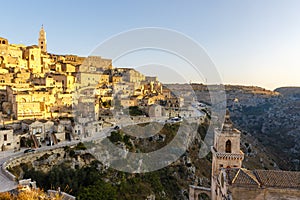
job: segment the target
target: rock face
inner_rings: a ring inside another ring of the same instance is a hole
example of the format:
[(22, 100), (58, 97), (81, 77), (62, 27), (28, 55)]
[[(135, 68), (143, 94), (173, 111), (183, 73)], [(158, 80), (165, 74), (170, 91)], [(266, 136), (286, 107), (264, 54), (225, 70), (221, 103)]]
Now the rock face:
[(230, 108), (233, 122), (241, 129), (248, 133), (252, 134), (258, 141), (264, 145), (265, 149), (271, 154), (275, 155), (274, 157), (280, 168), (287, 170), (300, 170), (299, 166), (300, 150), (300, 88), (278, 88), (272, 93), (266, 95), (250, 93), (244, 90), (240, 90), (237, 93), (235, 88), (227, 91), (228, 97), (228, 107)]
[[(258, 87), (250, 86), (226, 85), (225, 87), (227, 98), (227, 106), (230, 111), (231, 118), (235, 126), (244, 133), (243, 135), (248, 137), (252, 143), (247, 144), (247, 148), (244, 143), (244, 151), (253, 157), (257, 156), (261, 153), (268, 156), (270, 160), (269, 166), (263, 166), (263, 168), (278, 167), (287, 170), (300, 170), (299, 162), (300, 154), (300, 87), (291, 87), (279, 88), (273, 91)], [(191, 84), (199, 102), (200, 101), (210, 105), (210, 99), (208, 87), (202, 84)], [(184, 93), (188, 85), (171, 84), (166, 86), (178, 93)], [(254, 145), (263, 147), (258, 149), (260, 153), (253, 152), (250, 145), (254, 146)], [(242, 143), (249, 142), (243, 141), (243, 136), (242, 135)]]
[(18, 179), (23, 178), (24, 172), (24, 167), (27, 169), (33, 169), (40, 172), (47, 173), (55, 166), (61, 165), (63, 163), (68, 163), (68, 166), (73, 169), (82, 167), (90, 164), (95, 158), (89, 154), (84, 151), (72, 150), (68, 148), (59, 148), (51, 150), (42, 152), (36, 152), (27, 154), (24, 156), (18, 157), (9, 162), (7, 168), (15, 174)]
[[(136, 174), (120, 172), (111, 168), (107, 168), (101, 163), (96, 162), (98, 174), (103, 181), (121, 190), (126, 182), (128, 189), (126, 198), (149, 199), (188, 199), (188, 190), (190, 183), (195, 184), (209, 186), (210, 182), (210, 155), (202, 159), (198, 159), (199, 148), (202, 144), (201, 137), (202, 133), (198, 133), (193, 141), (190, 141), (190, 149), (176, 161), (167, 167), (156, 171), (143, 174)], [(28, 171), (33, 175), (32, 169), (44, 174), (53, 174), (52, 169), (62, 165), (66, 166), (74, 171), (79, 170), (85, 171), (87, 168), (95, 165), (95, 157), (83, 150), (77, 150), (76, 147), (66, 148), (67, 147), (40, 153), (35, 153), (29, 154), (25, 157), (18, 158), (11, 162), (8, 167), (12, 172), (20, 178)], [(153, 150), (153, 147), (161, 148), (172, 140), (178, 128), (178, 124), (170, 124), (158, 134), (165, 140), (146, 139), (142, 140), (124, 139), (124, 134), (121, 130), (117, 131), (122, 135), (116, 143), (123, 144), (124, 148), (130, 148), (134, 151), (136, 150), (148, 152)], [(73, 177), (66, 177), (71, 183), (74, 182)], [(79, 191), (72, 188), (74, 191), (73, 195), (78, 195)], [(90, 180), (93, 180), (93, 177), (86, 177)], [(137, 192), (143, 188), (143, 192)], [(202, 131), (205, 129), (204, 128), (198, 131)], [(60, 188), (64, 188), (63, 184)], [(37, 179), (37, 184), (40, 184)]]
[(300, 87), (280, 87), (282, 88), (278, 88), (273, 91), (277, 92), (286, 97), (293, 97), (297, 99), (299, 99), (300, 97)]

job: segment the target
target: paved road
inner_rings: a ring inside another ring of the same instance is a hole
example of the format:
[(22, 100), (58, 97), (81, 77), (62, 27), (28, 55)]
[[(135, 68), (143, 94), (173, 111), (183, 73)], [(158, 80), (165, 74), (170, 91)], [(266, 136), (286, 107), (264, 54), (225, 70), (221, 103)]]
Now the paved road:
[[(2, 173), (2, 170), (0, 170), (0, 192), (8, 191), (13, 189), (16, 188), (17, 184), (15, 181), (10, 180), (7, 176)], [(20, 152), (13, 153), (15, 152), (11, 151), (3, 151), (5, 152), (0, 152), (0, 167), (2, 168), (3, 163), (7, 161), (8, 159), (12, 157), (20, 154)]]
[(16, 188), (17, 187), (17, 183), (14, 181), (12, 181), (6, 177), (6, 176), (1, 173), (0, 174), (0, 192), (3, 192), (11, 190)]

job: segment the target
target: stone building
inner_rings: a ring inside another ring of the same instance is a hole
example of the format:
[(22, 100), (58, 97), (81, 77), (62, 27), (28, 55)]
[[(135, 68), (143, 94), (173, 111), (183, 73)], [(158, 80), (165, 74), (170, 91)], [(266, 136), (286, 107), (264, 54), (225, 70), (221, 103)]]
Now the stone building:
[(26, 47), (26, 49), (24, 53), (24, 57), (27, 61), (28, 63), (27, 65), (29, 70), (34, 74), (38, 74), (42, 72), (41, 57), (41, 50), (37, 45), (34, 45)]
[(79, 68), (79, 72), (101, 73), (105, 70), (110, 69), (112, 69), (112, 60), (110, 59), (101, 58), (100, 56), (88, 56), (88, 57), (84, 59), (83, 63), (81, 64)]
[(109, 81), (109, 75), (104, 74), (102, 73), (84, 72), (79, 72), (77, 75), (77, 83), (79, 87), (78, 88), (86, 87), (91, 86), (96, 86), (100, 83), (108, 83)]
[(38, 45), (42, 52), (45, 53), (47, 52), (47, 46), (46, 33), (44, 29), (43, 24), (42, 26), (39, 33)]
[(133, 98), (125, 98), (120, 100), (121, 106), (123, 106), (123, 108), (126, 108), (139, 105), (137, 103), (137, 99)]
[(15, 149), (19, 149), (20, 145), (19, 141), (20, 141), (18, 136), (13, 134), (13, 129), (1, 129), (0, 132), (0, 151), (10, 150)]
[(211, 148), (213, 158), (212, 159), (212, 165), (211, 188), (205, 188), (197, 186), (190, 186), (189, 199), (192, 200), (198, 200), (204, 195), (208, 196), (213, 200), (247, 200), (251, 199), (260, 200), (275, 200), (279, 199), (292, 200), (300, 199), (300, 172), (292, 171), (268, 170), (250, 170), (242, 168), (242, 162), (244, 158), (244, 154), (240, 149), (240, 131), (234, 128), (229, 116), (229, 113), (227, 112), (222, 130), (216, 129), (214, 137), (214, 144)]
[(48, 91), (43, 90), (39, 90), (31, 91), (33, 90), (29, 88), (27, 89), (20, 89), (9, 87), (7, 87), (7, 97), (11, 107), (10, 108), (9, 112), (12, 118), (20, 120), (24, 119), (41, 118), (46, 118), (51, 116), (47, 107), (55, 103), (55, 99), (54, 94)]
[(142, 81), (145, 81), (145, 75), (143, 75), (143, 74), (139, 72), (134, 69), (130, 68), (118, 68), (117, 70), (122, 76), (123, 81), (128, 82), (135, 83), (139, 86)]
[(6, 62), (7, 64), (7, 59), (9, 52), (9, 44), (7, 39), (0, 37), (0, 60), (1, 68)]

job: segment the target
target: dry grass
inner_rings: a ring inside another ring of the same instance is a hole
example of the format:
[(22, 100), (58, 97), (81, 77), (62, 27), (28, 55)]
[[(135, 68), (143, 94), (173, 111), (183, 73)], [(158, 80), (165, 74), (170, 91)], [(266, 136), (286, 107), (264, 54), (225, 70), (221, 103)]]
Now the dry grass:
[(18, 194), (12, 194), (8, 192), (6, 192), (0, 193), (0, 200), (62, 200), (62, 197), (59, 196), (59, 194), (51, 195), (50, 196), (43, 191), (44, 190), (36, 189), (25, 189), (19, 188), (18, 190)]

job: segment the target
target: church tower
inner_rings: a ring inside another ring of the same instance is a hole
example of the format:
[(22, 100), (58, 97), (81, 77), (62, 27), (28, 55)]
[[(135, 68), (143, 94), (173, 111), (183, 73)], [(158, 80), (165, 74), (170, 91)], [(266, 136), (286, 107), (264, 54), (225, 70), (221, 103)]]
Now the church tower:
[(224, 123), (221, 131), (220, 129), (215, 129), (214, 140), (214, 144), (211, 149), (212, 153), (212, 179), (211, 186), (212, 200), (218, 199), (219, 189), (220, 187), (218, 182), (218, 178), (221, 168), (242, 168), (242, 162), (244, 158), (244, 154), (240, 149), (240, 131), (234, 128), (229, 115), (229, 111), (227, 110)]
[(39, 33), (38, 45), (42, 52), (45, 53), (47, 52), (47, 46), (46, 33), (44, 29), (43, 24), (42, 26)]

